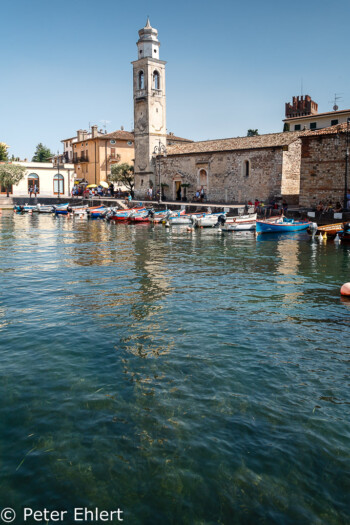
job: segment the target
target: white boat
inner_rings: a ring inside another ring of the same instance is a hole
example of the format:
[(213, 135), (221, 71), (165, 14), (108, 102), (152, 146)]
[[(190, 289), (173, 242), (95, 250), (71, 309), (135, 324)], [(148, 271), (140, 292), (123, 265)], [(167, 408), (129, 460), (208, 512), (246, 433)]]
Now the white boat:
[(236, 217), (231, 217), (227, 219), (225, 223), (222, 227), (222, 231), (255, 231), (256, 227), (257, 214), (253, 214), (251, 215), (244, 215)]
[(204, 216), (200, 217), (194, 219), (194, 225), (201, 228), (206, 227), (213, 227), (217, 226), (219, 221), (219, 217), (222, 217), (223, 220), (226, 216), (226, 213), (217, 213), (213, 214), (208, 214)]
[(52, 213), (53, 209), (53, 206), (51, 205), (47, 205), (38, 203), (36, 211), (39, 213)]
[[(197, 213), (195, 214), (186, 214), (174, 217), (169, 217), (168, 221), (170, 225), (193, 225), (194, 223), (197, 219), (206, 215), (205, 213)], [(164, 222), (166, 222), (165, 219)]]

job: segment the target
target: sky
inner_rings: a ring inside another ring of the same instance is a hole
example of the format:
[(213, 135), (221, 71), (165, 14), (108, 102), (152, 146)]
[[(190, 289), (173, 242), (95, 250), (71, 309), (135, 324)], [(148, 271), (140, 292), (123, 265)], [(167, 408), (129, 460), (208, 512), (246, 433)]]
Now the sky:
[(167, 128), (176, 135), (195, 140), (200, 140), (244, 136), (249, 128), (258, 129), (260, 134), (282, 131), (285, 105), (295, 95), (308, 94), (318, 103), (320, 112), (331, 111), (337, 93), (339, 109), (350, 109), (350, 61), (348, 37), (348, 23), (350, 19), (350, 0), (344, 0), (248, 0), (210, 0), (142, 1), (94, 0), (0, 0), (0, 42), (1, 56), (0, 79), (0, 140), (10, 145), (9, 154), (31, 160), (37, 144), (41, 142), (55, 152), (63, 150), (61, 140), (75, 136), (78, 129), (87, 129), (94, 124), (111, 132), (123, 126), (127, 130), (133, 129), (132, 61), (137, 59), (138, 30), (144, 26), (149, 14), (151, 25), (159, 30), (160, 59), (166, 61)]

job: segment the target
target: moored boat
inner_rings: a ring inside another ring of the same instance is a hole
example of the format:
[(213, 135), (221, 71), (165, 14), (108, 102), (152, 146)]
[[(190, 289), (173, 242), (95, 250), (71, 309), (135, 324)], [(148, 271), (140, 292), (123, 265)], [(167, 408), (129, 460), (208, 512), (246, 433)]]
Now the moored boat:
[(340, 242), (350, 243), (350, 223), (344, 223), (342, 231), (338, 232), (339, 238), (342, 241)]
[(256, 220), (257, 214), (255, 213), (251, 215), (242, 215), (239, 217), (234, 217), (235, 220), (232, 222), (226, 222), (222, 227), (222, 231), (255, 231), (256, 227)]
[(227, 220), (225, 222), (222, 227), (222, 231), (255, 231), (256, 225), (257, 214), (256, 214), (237, 216), (239, 217), (231, 217)]
[(201, 228), (206, 227), (214, 227), (218, 225), (218, 222), (223, 223), (223, 222), (226, 217), (226, 213), (211, 213), (200, 217), (195, 217), (193, 221), (194, 225)]
[(310, 226), (312, 222), (306, 221), (296, 221), (284, 217), (273, 221), (271, 220), (256, 220), (256, 233), (282, 233), (295, 232), (307, 230)]
[[(334, 223), (336, 224), (331, 224), (320, 226), (318, 226), (316, 231), (316, 235), (322, 234), (323, 236), (326, 232), (328, 238), (329, 237), (335, 237), (339, 232), (343, 231), (344, 225), (343, 223)], [(315, 231), (311, 232), (314, 233), (314, 232)]]
[(140, 212), (141, 210), (145, 211), (146, 209), (145, 207), (141, 207), (139, 208), (135, 208), (123, 210), (117, 210), (113, 209), (109, 212), (106, 215), (106, 220), (115, 222), (128, 221), (133, 212)]

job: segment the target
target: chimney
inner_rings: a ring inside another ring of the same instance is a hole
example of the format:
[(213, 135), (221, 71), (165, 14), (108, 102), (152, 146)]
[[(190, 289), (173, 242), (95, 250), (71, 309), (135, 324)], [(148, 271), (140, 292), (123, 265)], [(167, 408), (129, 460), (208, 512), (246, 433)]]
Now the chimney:
[(92, 138), (96, 138), (98, 135), (98, 127), (97, 125), (93, 125), (91, 129), (92, 129)]
[(81, 129), (77, 131), (77, 138), (78, 142), (82, 141), (83, 139), (83, 133), (84, 133), (82, 129)]
[(124, 130), (124, 126), (121, 126), (120, 130), (121, 129), (123, 132)]

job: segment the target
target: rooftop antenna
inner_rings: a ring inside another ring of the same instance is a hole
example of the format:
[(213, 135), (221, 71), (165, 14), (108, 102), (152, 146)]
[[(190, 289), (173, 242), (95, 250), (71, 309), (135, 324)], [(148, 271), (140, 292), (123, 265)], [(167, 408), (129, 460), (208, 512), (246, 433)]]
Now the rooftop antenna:
[(337, 103), (338, 100), (342, 98), (340, 95), (335, 93), (334, 96), (334, 101), (333, 110), (336, 111), (339, 109)]
[(301, 78), (301, 96), (303, 96), (303, 78)]
[(112, 122), (108, 120), (100, 120), (100, 121), (102, 124), (105, 130), (106, 133), (107, 124)]

